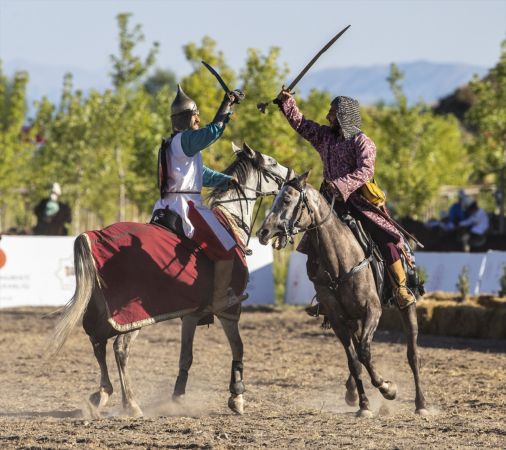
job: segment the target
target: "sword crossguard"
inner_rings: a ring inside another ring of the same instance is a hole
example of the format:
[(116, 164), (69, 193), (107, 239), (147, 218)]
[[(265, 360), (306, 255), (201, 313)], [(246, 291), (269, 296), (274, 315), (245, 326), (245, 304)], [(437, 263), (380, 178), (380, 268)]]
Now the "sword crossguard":
[(257, 103), (257, 108), (261, 113), (265, 114), (267, 108), (269, 103), (267, 102), (261, 102)]

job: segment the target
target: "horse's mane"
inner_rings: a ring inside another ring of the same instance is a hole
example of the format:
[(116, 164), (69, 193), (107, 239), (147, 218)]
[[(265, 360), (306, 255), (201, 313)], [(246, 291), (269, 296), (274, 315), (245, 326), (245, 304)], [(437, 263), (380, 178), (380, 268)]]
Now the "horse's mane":
[[(254, 151), (254, 156), (251, 158), (246, 155), (242, 152), (238, 153), (235, 160), (223, 171), (224, 174), (236, 177), (240, 185), (243, 185), (246, 181), (252, 169), (262, 169), (264, 166), (264, 162), (261, 153)], [(216, 186), (209, 194), (209, 199), (212, 200), (220, 198), (226, 192)]]

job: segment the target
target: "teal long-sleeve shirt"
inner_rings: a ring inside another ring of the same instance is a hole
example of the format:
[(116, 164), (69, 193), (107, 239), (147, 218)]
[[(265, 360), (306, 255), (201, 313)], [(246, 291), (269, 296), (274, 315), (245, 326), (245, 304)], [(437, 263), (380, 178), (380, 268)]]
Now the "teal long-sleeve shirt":
[[(181, 141), (182, 148), (185, 155), (190, 157), (195, 155), (219, 139), (223, 133), (225, 126), (223, 125), (211, 123), (202, 128), (195, 130), (189, 129), (182, 132)], [(203, 185), (206, 187), (217, 187), (221, 189), (226, 190), (228, 186), (229, 182), (232, 177), (204, 166), (203, 169)]]

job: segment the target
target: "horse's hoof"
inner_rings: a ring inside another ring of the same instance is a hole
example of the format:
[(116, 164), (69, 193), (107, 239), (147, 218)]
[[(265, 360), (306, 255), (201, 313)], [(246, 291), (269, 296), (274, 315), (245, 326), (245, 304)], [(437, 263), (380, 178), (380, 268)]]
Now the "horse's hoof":
[(97, 407), (90, 401), (85, 399), (84, 402), (84, 407), (82, 412), (84, 418), (98, 419), (102, 418), (101, 417), (100, 413)]
[(90, 395), (89, 399), (90, 403), (98, 409), (100, 409), (104, 407), (108, 402), (110, 395), (111, 394), (104, 389), (105, 388), (100, 388), (100, 390)]
[(180, 405), (184, 403), (185, 399), (185, 395), (179, 395), (173, 394), (172, 397), (172, 401), (177, 404)]
[(370, 410), (366, 409), (361, 409), (357, 411), (356, 416), (356, 417), (363, 418), (371, 418), (373, 417), (373, 413)]
[(228, 403), (228, 407), (234, 412), (239, 415), (242, 415), (244, 412), (244, 401), (243, 396), (242, 394), (236, 395), (232, 394), (229, 398)]
[[(381, 387), (379, 389), (384, 398), (388, 400), (392, 400), (396, 398), (397, 388), (396, 384), (394, 382), (390, 381), (385, 381)], [(383, 386), (386, 384), (385, 388)]]
[(130, 417), (135, 418), (139, 418), (143, 416), (143, 413), (139, 406), (136, 404), (131, 404), (125, 408), (126, 414)]
[(358, 402), (358, 396), (356, 392), (347, 390), (345, 396), (345, 400), (348, 406), (357, 406)]
[(422, 417), (426, 417), (430, 415), (430, 412), (425, 408), (418, 408), (420, 409), (416, 409), (415, 412), (416, 414), (421, 416)]

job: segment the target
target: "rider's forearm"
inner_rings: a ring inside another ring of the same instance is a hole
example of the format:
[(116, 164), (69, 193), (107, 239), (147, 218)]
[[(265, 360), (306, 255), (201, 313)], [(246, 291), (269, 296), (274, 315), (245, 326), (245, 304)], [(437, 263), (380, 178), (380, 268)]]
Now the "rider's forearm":
[(304, 116), (297, 106), (295, 99), (292, 97), (282, 100), (278, 103), (281, 111), (284, 115), (289, 123), (295, 131), (312, 144), (318, 152), (322, 152), (320, 148), (323, 143), (323, 138), (329, 127), (324, 126), (305, 118)]
[(223, 173), (213, 170), (206, 166), (203, 166), (203, 185), (206, 187), (216, 187), (225, 189), (227, 188), (232, 177)]
[(224, 128), (222, 125), (212, 123), (198, 130), (186, 130), (182, 133), (181, 140), (182, 149), (186, 156), (192, 157), (216, 141), (223, 134)]

